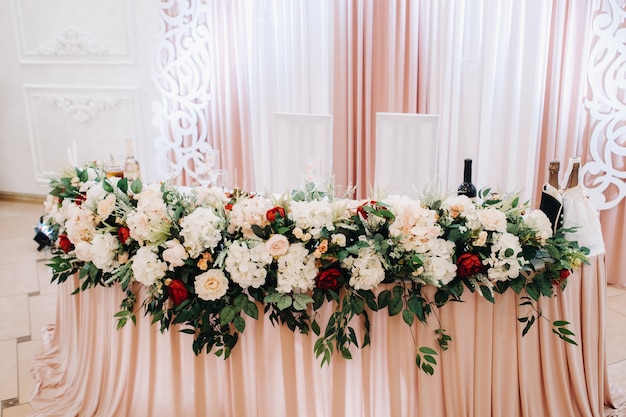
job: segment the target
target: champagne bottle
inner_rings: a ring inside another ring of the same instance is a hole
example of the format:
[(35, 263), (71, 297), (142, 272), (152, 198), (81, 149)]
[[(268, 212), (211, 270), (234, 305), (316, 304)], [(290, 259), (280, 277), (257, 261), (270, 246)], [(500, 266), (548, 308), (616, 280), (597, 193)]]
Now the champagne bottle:
[(473, 200), (476, 196), (477, 192), (476, 188), (472, 182), (472, 159), (467, 158), (464, 162), (464, 173), (463, 182), (459, 186), (457, 190), (457, 195), (465, 195)]
[(578, 184), (579, 178), (579, 169), (581, 160), (580, 157), (574, 157), (570, 158), (570, 164), (572, 165), (572, 169), (565, 189), (569, 189), (577, 186)]
[(138, 161), (134, 158), (133, 145), (132, 140), (128, 139), (126, 141), (126, 158), (124, 164), (124, 177), (128, 179), (129, 183), (135, 180), (140, 178), (140, 167)]
[(549, 163), (549, 175), (548, 184), (557, 189), (559, 188), (558, 183), (558, 175), (560, 168), (560, 161), (556, 160), (554, 160)]

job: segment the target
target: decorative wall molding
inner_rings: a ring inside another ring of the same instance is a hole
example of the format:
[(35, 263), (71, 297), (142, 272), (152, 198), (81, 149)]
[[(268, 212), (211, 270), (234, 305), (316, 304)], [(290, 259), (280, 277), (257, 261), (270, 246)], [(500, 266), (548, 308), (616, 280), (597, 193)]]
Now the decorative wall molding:
[(184, 185), (188, 176), (195, 178), (194, 162), (200, 158), (203, 151), (211, 148), (206, 139), (210, 136), (210, 121), (208, 109), (211, 98), (211, 73), (210, 68), (212, 60), (210, 53), (211, 31), (207, 24), (207, 5), (205, 0), (190, 0), (183, 2), (159, 2), (160, 27), (156, 53), (157, 63), (154, 73), (154, 80), (162, 100), (153, 102), (153, 125), (159, 129), (160, 134), (155, 141), (162, 174), (171, 178), (176, 176)]
[(42, 99), (45, 102), (54, 107), (62, 110), (79, 123), (86, 123), (96, 118), (104, 111), (115, 108), (124, 97), (105, 95), (58, 94), (36, 94), (32, 96)]
[(115, 55), (125, 55), (124, 52), (114, 50), (104, 43), (96, 39), (89, 34), (71, 27), (69, 27), (58, 33), (54, 39), (45, 42), (28, 55), (43, 56), (92, 56)]
[(591, 97), (584, 102), (590, 113), (591, 122), (590, 159), (582, 168), (581, 174), (588, 195), (595, 206), (601, 210), (609, 209), (619, 204), (626, 196), (626, 127), (623, 123), (626, 119), (626, 34), (623, 29), (626, 21), (626, 11), (619, 5), (617, 0), (608, 0), (608, 9), (596, 15), (593, 21), (592, 30), (595, 38), (591, 48), (587, 74)]

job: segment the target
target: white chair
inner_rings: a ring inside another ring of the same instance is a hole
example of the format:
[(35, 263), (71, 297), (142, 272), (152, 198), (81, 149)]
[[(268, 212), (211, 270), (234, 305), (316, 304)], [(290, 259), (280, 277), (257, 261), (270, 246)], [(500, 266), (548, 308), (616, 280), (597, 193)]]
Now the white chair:
[(332, 157), (333, 153), (332, 128), (332, 115), (288, 113), (274, 113), (274, 135), (269, 139), (272, 144), (270, 171), (270, 191), (281, 194), (299, 187), (310, 181), (325, 181), (332, 174)]
[(422, 192), (426, 183), (438, 177), (438, 115), (424, 114), (394, 113), (376, 113), (376, 137), (375, 178), (374, 183), (375, 189), (385, 191), (391, 194), (400, 194), (414, 197)]

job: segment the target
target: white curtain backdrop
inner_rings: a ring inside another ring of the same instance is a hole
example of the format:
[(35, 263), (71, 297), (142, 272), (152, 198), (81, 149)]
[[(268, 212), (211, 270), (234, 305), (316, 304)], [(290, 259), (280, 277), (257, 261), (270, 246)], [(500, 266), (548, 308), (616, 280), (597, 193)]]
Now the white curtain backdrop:
[(330, 114), (330, 97), (332, 85), (330, 76), (331, 66), (331, 41), (332, 21), (330, 14), (331, 2), (326, 0), (313, 2), (302, 0), (250, 0), (245, 3), (248, 28), (247, 75), (250, 88), (249, 93), (251, 144), (254, 165), (255, 191), (263, 191), (263, 184), (269, 184), (270, 169), (269, 165), (271, 149), (269, 137), (273, 134), (273, 116), (275, 112), (294, 113)]

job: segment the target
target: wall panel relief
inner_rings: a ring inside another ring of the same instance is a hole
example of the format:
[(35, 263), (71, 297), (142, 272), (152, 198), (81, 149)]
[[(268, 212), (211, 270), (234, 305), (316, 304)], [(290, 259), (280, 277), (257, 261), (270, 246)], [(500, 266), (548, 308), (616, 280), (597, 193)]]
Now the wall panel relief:
[(131, 88), (105, 88), (94, 86), (42, 86), (26, 85), (24, 90), (31, 148), (36, 174), (52, 171), (58, 171), (60, 167), (68, 166), (67, 149), (76, 144), (79, 164), (91, 161), (100, 161), (104, 158), (113, 157), (122, 157), (125, 152), (125, 139), (136, 139), (139, 135), (137, 122), (140, 102), (137, 89)]
[(134, 55), (129, 0), (70, 0), (62, 2), (52, 2), (41, 0), (14, 0), (20, 58), (21, 63), (31, 64), (52, 63), (74, 64), (79, 63), (133, 63)]
[(590, 198), (597, 208), (603, 210), (615, 207), (626, 197), (626, 33), (623, 28), (626, 21), (626, 12), (617, 0), (608, 0), (608, 11), (598, 14), (593, 20), (593, 34), (595, 38), (592, 47), (588, 66), (589, 96), (585, 103), (589, 111), (591, 122), (590, 158), (582, 168), (581, 175)]

